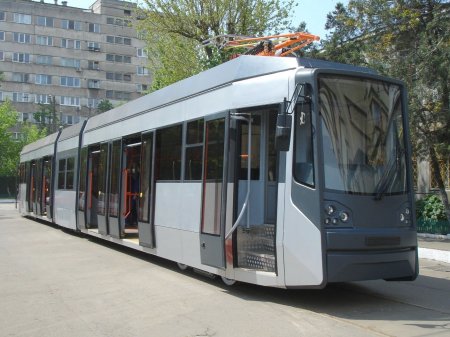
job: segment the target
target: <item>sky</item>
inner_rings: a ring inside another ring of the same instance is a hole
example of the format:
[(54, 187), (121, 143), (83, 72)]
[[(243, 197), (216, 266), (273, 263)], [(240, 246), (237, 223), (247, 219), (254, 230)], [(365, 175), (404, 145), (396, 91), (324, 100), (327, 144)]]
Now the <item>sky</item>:
[[(324, 28), (326, 21), (326, 15), (330, 12), (334, 10), (336, 3), (340, 2), (347, 4), (349, 0), (343, 0), (339, 1), (333, 0), (298, 0), (299, 4), (294, 13), (293, 18), (293, 26), (297, 26), (301, 21), (305, 21), (307, 24), (307, 28), (311, 34), (317, 35), (322, 38), (326, 38), (326, 32)], [(96, 0), (68, 0), (68, 6), (83, 8), (88, 8)], [(47, 3), (53, 3), (55, 0), (43, 0)], [(59, 4), (62, 0), (58, 0)]]

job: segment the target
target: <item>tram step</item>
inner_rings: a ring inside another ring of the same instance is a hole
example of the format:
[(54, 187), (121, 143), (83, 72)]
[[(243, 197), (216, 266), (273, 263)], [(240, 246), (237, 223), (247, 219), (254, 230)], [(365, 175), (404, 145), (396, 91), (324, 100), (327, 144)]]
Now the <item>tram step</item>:
[(270, 272), (275, 272), (275, 254), (268, 254), (264, 252), (260, 253), (256, 252), (244, 251), (238, 251), (238, 267), (245, 268)]

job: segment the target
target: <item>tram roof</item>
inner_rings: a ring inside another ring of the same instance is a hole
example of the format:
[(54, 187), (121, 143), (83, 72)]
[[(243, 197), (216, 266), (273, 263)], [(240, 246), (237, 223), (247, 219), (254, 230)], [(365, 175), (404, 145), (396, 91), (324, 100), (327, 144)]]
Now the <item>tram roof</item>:
[(271, 74), (288, 70), (298, 68), (299, 64), (297, 58), (291, 58), (252, 56), (241, 56), (237, 58), (183, 80), (175, 83), (157, 91), (144, 96), (130, 102), (89, 119), (85, 131), (93, 130), (116, 121), (178, 101), (180, 101), (189, 97), (230, 84), (234, 82), (250, 78)]
[(211, 90), (228, 85), (234, 82), (260, 76), (266, 75), (298, 68), (312, 68), (331, 69), (343, 71), (354, 71), (375, 74), (373, 70), (366, 68), (314, 59), (304, 58), (282, 57), (271, 57), (243, 55), (237, 58), (156, 91), (89, 119), (85, 128), (85, 132), (101, 127), (146, 111), (149, 111), (162, 106)]
[(31, 152), (44, 147), (54, 144), (58, 136), (59, 132), (59, 131), (38, 140), (32, 143), (28, 144), (24, 146), (21, 152), (21, 155), (23, 155)]
[(80, 132), (82, 129), (85, 122), (83, 121), (66, 128), (65, 128), (61, 131), (61, 135), (58, 140), (58, 142), (60, 142), (64, 140), (79, 136)]

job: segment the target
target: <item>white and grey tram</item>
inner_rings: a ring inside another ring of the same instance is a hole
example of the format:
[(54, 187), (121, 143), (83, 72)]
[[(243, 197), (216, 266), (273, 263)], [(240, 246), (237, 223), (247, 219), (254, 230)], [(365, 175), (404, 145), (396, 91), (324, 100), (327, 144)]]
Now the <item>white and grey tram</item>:
[(242, 56), (214, 68), (101, 114), (26, 146), (21, 153), (20, 176), (20, 213), (26, 216), (43, 219), (64, 227), (177, 262), (181, 268), (189, 267), (222, 277), (227, 284), (238, 281), (283, 288), (324, 287), (327, 283), (370, 279), (413, 280), (418, 276), (418, 263), (405, 89), (402, 83), (379, 75), (367, 69), (309, 59)]

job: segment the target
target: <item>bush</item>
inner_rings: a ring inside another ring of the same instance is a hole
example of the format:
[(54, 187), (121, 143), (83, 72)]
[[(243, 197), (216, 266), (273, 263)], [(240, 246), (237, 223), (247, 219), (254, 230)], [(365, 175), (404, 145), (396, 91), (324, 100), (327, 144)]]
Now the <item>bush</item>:
[(436, 195), (432, 194), (416, 202), (417, 228), (419, 232), (437, 234), (447, 234), (449, 231), (449, 226), (443, 204), (440, 198)]

